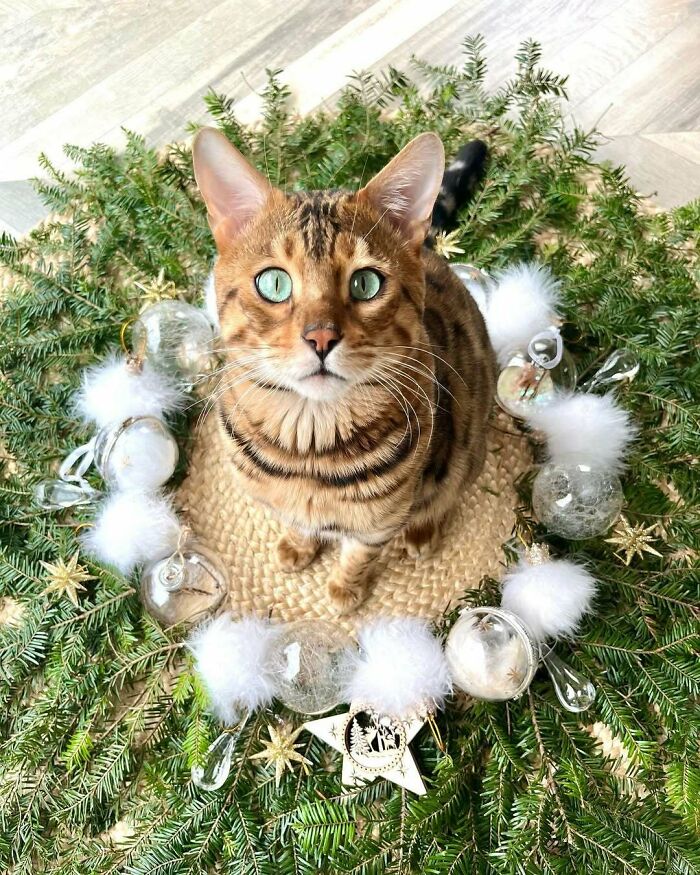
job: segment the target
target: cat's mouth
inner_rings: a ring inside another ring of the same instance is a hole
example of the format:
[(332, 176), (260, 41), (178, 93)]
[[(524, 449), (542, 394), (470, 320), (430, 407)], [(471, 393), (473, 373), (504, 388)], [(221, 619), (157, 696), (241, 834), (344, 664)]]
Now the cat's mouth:
[(329, 369), (322, 363), (321, 366), (315, 371), (303, 378), (304, 381), (314, 380), (315, 381), (322, 382), (333, 378), (344, 381), (346, 378)]

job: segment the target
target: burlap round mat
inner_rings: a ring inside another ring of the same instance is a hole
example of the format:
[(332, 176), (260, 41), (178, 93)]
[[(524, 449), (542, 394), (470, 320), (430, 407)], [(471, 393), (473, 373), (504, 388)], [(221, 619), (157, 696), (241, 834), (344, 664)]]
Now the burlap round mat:
[(511, 535), (517, 498), (513, 484), (518, 475), (532, 465), (527, 440), (490, 427), (487, 460), (480, 478), (467, 489), (451, 517), (439, 550), (429, 558), (411, 559), (405, 555), (399, 537), (383, 550), (377, 583), (370, 598), (353, 616), (337, 618), (326, 592), (326, 581), (338, 554), (338, 545), (328, 545), (310, 566), (300, 573), (285, 573), (277, 566), (276, 543), (283, 528), (267, 509), (250, 499), (239, 487), (229, 457), (230, 449), (215, 416), (211, 415), (196, 429), (187, 477), (176, 495), (176, 505), (185, 515), (198, 540), (220, 555), (230, 576), (229, 608), (236, 617), (250, 612), (284, 621), (306, 618), (321, 618), (340, 622), (349, 632), (372, 616), (387, 615), (437, 617), (466, 590), (477, 586), (484, 575), (498, 576), (503, 555), (502, 545)]

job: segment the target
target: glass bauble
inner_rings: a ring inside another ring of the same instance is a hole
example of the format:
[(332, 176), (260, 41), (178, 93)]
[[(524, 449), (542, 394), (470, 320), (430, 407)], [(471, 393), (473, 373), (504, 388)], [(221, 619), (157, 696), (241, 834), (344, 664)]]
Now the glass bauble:
[(532, 492), (532, 507), (539, 521), (552, 533), (571, 540), (590, 538), (605, 533), (620, 515), (624, 499), (620, 478), (614, 473), (591, 464), (572, 462), (568, 464), (560, 463), (548, 463), (541, 468), (534, 480)]
[(319, 620), (298, 620), (281, 628), (275, 640), (273, 653), (270, 662), (270, 670), (275, 676), (278, 697), (285, 706), (301, 714), (310, 715), (322, 714), (343, 702), (343, 691), (349, 677), (352, 653), (355, 648), (353, 641), (340, 629), (332, 623)]
[[(526, 351), (517, 351), (512, 353), (506, 366), (500, 372), (497, 383), (496, 398), (500, 407), (514, 417), (523, 418), (531, 411), (544, 408), (551, 404), (558, 392), (574, 389), (576, 384), (576, 373), (574, 361), (567, 351), (563, 349), (561, 359), (553, 368), (546, 368), (532, 360)], [(543, 336), (533, 340), (533, 348), (543, 360), (553, 360), (556, 353), (556, 338)]]
[(123, 489), (136, 488), (142, 490), (155, 490), (168, 481), (174, 472), (178, 458), (178, 445), (162, 421), (155, 417), (145, 416), (131, 418), (121, 423), (106, 427), (96, 435), (94, 447), (94, 462), (101, 475), (108, 484)]
[(464, 263), (451, 263), (450, 267), (467, 289), (477, 305), (482, 315), (485, 315), (488, 304), (488, 299), (494, 284), (492, 277), (486, 272), (470, 264)]
[(538, 647), (522, 622), (515, 614), (500, 608), (483, 607), (470, 609), (463, 612), (451, 630), (446, 641), (445, 654), (455, 686), (475, 698), (496, 701), (501, 701), (516, 698), (527, 689), (536, 671), (539, 655)]
[(144, 567), (141, 576), (141, 598), (146, 609), (162, 626), (170, 626), (185, 622), (190, 623), (198, 622), (214, 611), (219, 605), (227, 592), (228, 580), (224, 567), (214, 554), (197, 544), (189, 543), (181, 550), (165, 558), (150, 563)]
[(134, 355), (144, 358), (156, 369), (171, 376), (190, 382), (195, 378), (209, 372), (213, 351), (214, 330), (204, 311), (186, 303), (168, 299), (150, 306), (142, 312), (132, 328), (132, 344)]

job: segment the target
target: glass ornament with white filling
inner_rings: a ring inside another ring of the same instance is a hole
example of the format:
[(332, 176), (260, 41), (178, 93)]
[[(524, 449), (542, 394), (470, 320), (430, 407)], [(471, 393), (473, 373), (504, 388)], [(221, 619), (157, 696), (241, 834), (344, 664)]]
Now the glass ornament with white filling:
[(169, 480), (175, 471), (179, 455), (177, 443), (163, 422), (155, 416), (144, 416), (129, 418), (123, 422), (103, 428), (95, 437), (93, 450), (95, 466), (107, 484), (122, 489), (154, 490), (161, 486)]
[(619, 477), (613, 472), (591, 463), (572, 461), (546, 463), (540, 470), (534, 479), (532, 491), (532, 506), (536, 517), (550, 533), (572, 540), (579, 540), (593, 537), (606, 532), (619, 516), (625, 500)]
[(203, 310), (181, 301), (165, 300), (149, 306), (142, 312), (132, 328), (132, 342), (133, 352), (136, 357), (147, 360), (156, 370), (190, 384), (210, 371), (213, 357), (214, 331), (212, 324)]
[(228, 577), (224, 566), (214, 554), (195, 542), (189, 540), (183, 547), (167, 557), (147, 564), (142, 571), (140, 583), (142, 601), (146, 609), (161, 625), (168, 627), (183, 623), (195, 623), (205, 618), (216, 610), (225, 596), (228, 588)]
[(524, 418), (529, 412), (549, 406), (559, 392), (573, 390), (576, 384), (576, 368), (572, 358), (565, 348), (558, 329), (552, 328), (542, 332), (531, 339), (527, 349), (513, 351), (497, 379), (496, 400), (501, 408), (516, 418)]
[(284, 625), (279, 631), (275, 639), (268, 669), (276, 679), (276, 695), (285, 706), (298, 713), (308, 715), (322, 714), (343, 702), (343, 691), (349, 678), (351, 667), (351, 656), (356, 647), (352, 639), (334, 624), (319, 620), (300, 620)]
[(455, 685), (464, 692), (476, 698), (492, 701), (502, 701), (517, 698), (528, 688), (537, 669), (539, 658), (539, 647), (521, 619), (513, 613), (502, 608), (478, 607), (464, 611), (451, 629), (445, 645), (445, 656)]
[(453, 263), (449, 265), (451, 269), (464, 285), (467, 289), (477, 305), (482, 315), (485, 315), (488, 303), (489, 296), (495, 284), (493, 279), (489, 273), (470, 264), (464, 263)]

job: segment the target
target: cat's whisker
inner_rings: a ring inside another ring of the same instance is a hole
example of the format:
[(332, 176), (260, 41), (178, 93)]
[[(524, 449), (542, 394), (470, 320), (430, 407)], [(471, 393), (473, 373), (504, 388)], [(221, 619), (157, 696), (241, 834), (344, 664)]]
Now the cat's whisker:
[[(420, 376), (423, 376), (428, 379), (442, 392), (448, 395), (459, 405), (459, 401), (455, 397), (453, 393), (437, 379), (436, 375), (426, 366), (409, 356), (399, 356), (398, 354), (392, 353), (384, 357), (389, 359), (400, 368), (405, 368), (412, 371)], [(442, 409), (437, 404), (435, 409)], [(406, 359), (412, 363), (407, 365)]]
[(420, 423), (415, 410), (405, 398), (399, 387), (395, 387), (395, 390), (391, 388), (393, 382), (387, 377), (376, 374), (375, 379), (395, 399), (401, 408), (406, 418), (407, 426), (401, 440), (409, 432), (411, 444), (413, 441), (413, 428), (410, 416), (410, 410), (412, 410), (418, 427), (418, 437), (420, 440)]
[[(393, 379), (406, 389), (412, 389), (415, 393), (415, 388), (421, 393), (427, 404), (431, 419), (431, 427), (428, 442), (428, 446), (431, 443), (434, 430), (434, 422), (435, 406), (425, 391), (415, 379), (411, 376), (395, 370), (392, 366), (386, 366), (390, 373), (393, 374)], [(410, 381), (409, 386), (399, 380), (398, 377), (405, 377), (406, 380)], [(410, 384), (413, 384), (414, 390)]]
[(465, 387), (469, 388), (467, 384), (462, 376), (453, 365), (435, 353), (433, 347), (422, 349), (414, 346), (400, 345), (389, 345), (383, 348), (386, 349), (403, 349), (430, 355), (434, 358), (443, 363), (452, 370)]

